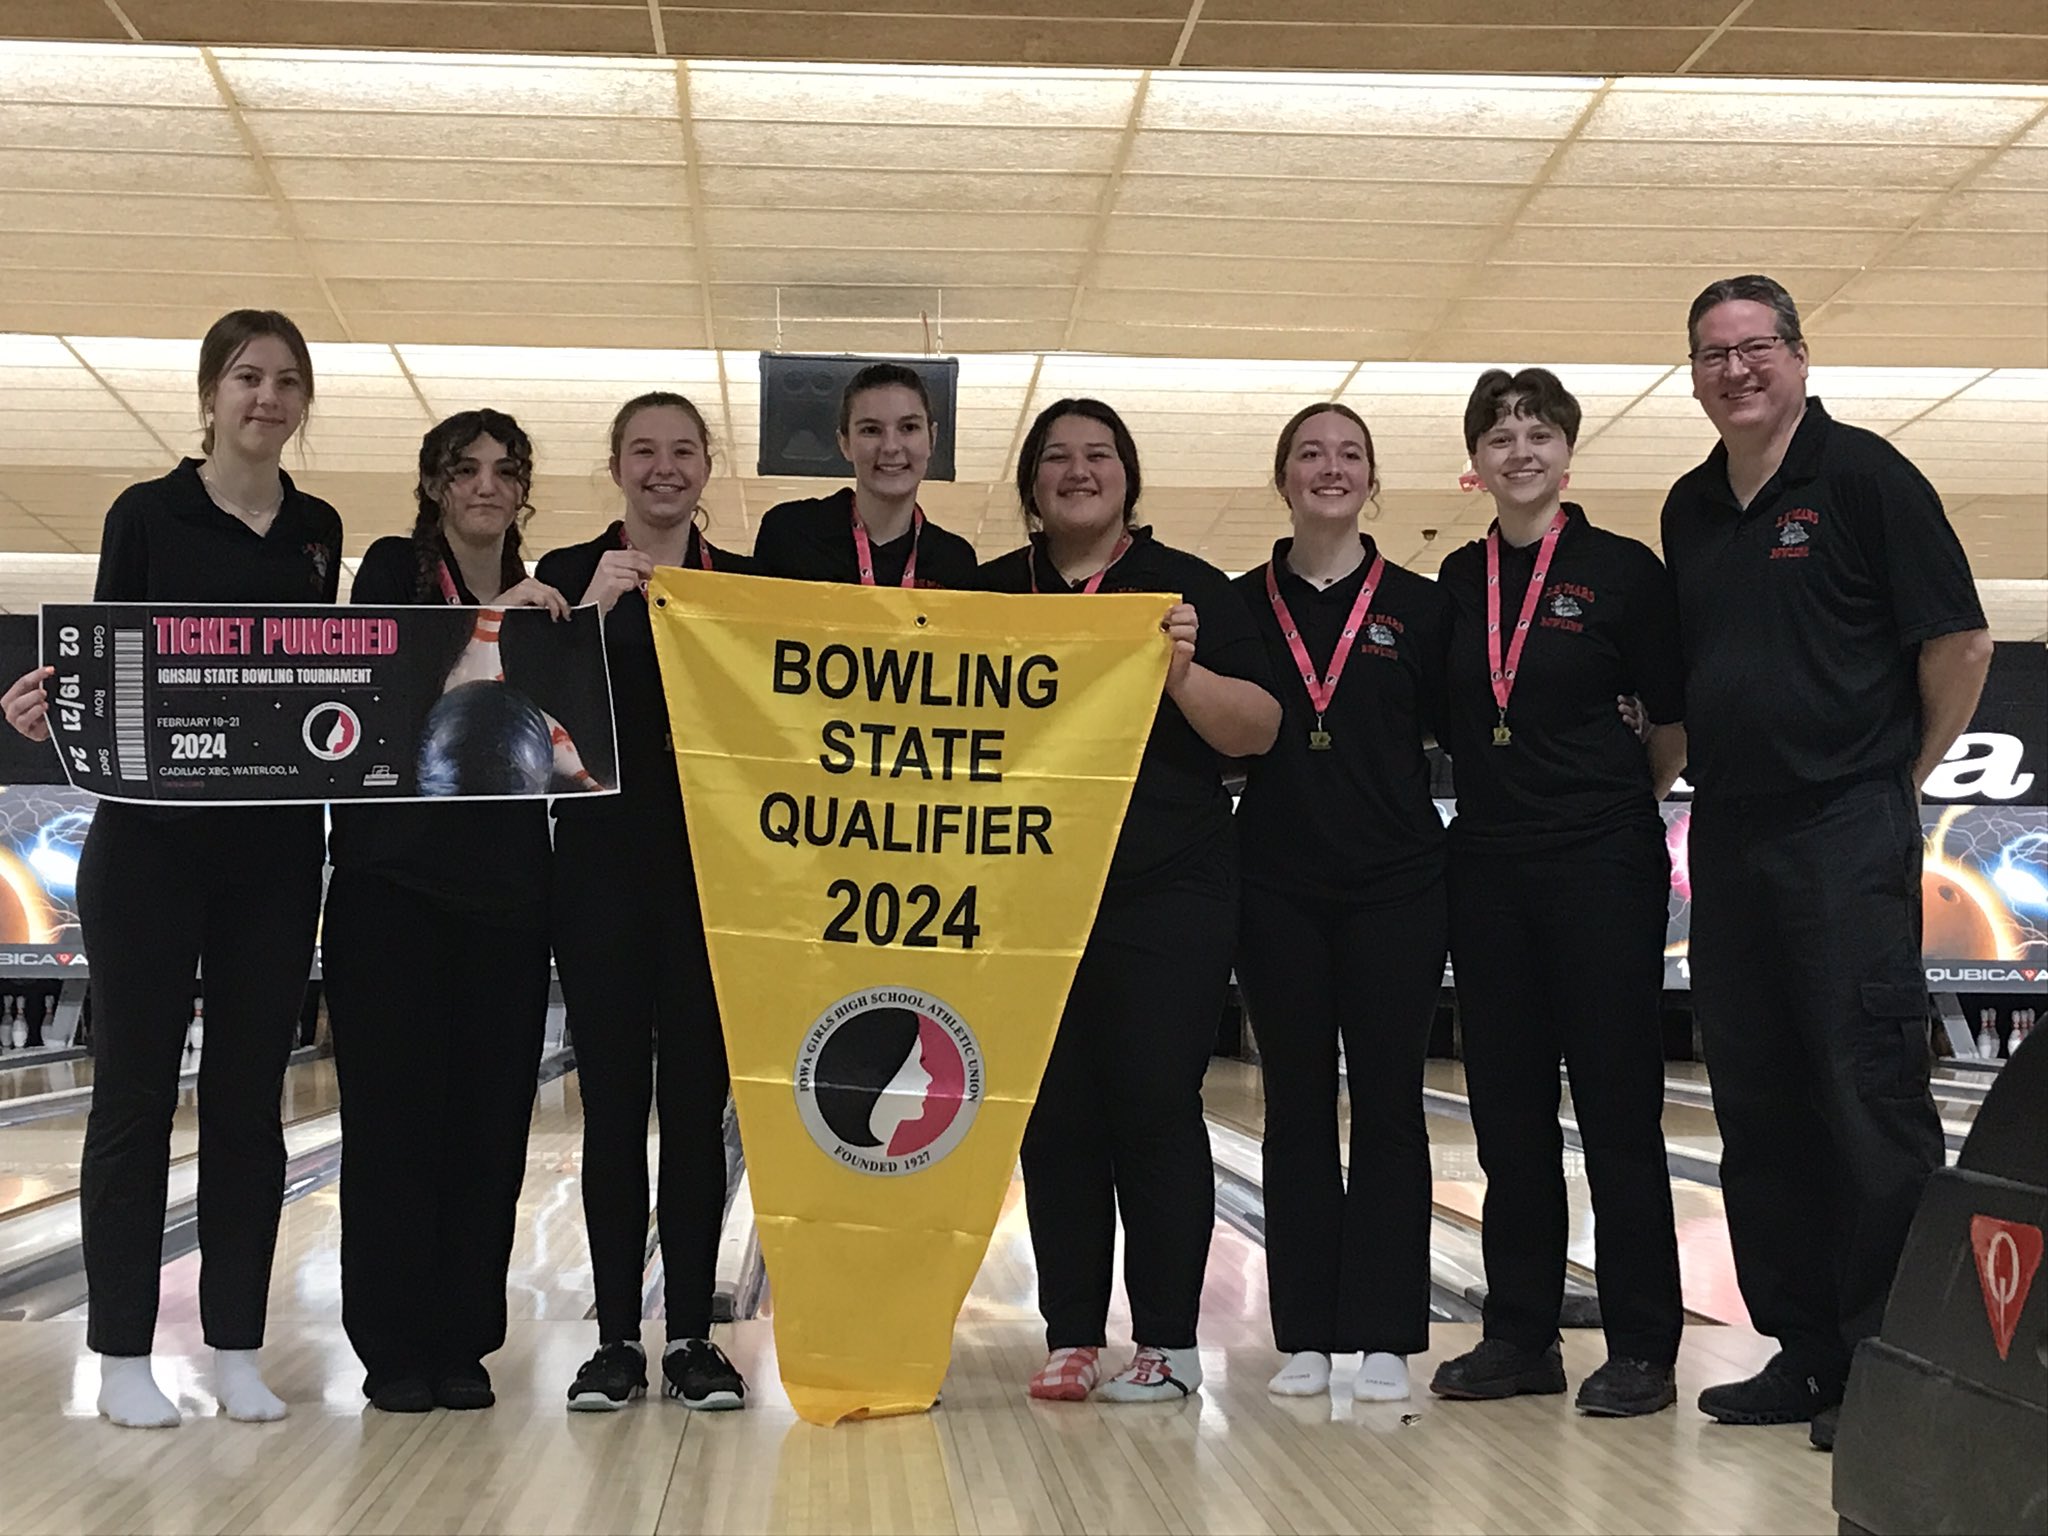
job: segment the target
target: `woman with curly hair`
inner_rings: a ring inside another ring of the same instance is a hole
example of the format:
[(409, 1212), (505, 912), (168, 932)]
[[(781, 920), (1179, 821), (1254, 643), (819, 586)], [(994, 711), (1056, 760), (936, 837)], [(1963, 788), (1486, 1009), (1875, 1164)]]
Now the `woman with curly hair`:
[[(334, 807), (323, 960), (343, 1110), (342, 1299), (344, 1327), (366, 1370), (364, 1392), (376, 1408), (393, 1412), (487, 1408), (495, 1399), (483, 1358), (504, 1343), (506, 1288), (549, 990), (549, 843), (543, 799)], [(537, 606), (566, 618), (562, 595), (528, 576), (518, 550), (533, 472), (532, 442), (511, 416), (490, 409), (459, 412), (428, 431), (421, 446), (414, 531), (376, 541), (362, 558), (351, 601), (380, 605)]]

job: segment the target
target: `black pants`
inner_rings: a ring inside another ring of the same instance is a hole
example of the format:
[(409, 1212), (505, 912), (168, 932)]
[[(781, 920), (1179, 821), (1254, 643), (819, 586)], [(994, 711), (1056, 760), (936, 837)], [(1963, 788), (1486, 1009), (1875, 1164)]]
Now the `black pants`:
[(671, 825), (620, 817), (577, 816), (557, 822), (553, 930), (584, 1110), (583, 1195), (601, 1339), (638, 1339), (649, 1196), (646, 1148), (650, 1102), (659, 1109), (658, 1218), (664, 1272), (667, 1335), (671, 1340), (707, 1336), (727, 1178), (723, 1124), (729, 1083), (725, 1051), (694, 881), (679, 815)]
[[(1270, 1306), (1276, 1346), (1283, 1351), (1420, 1353), (1428, 1349), (1431, 1167), (1422, 1096), (1424, 1060), (1443, 977), (1447, 919), (1443, 884), (1439, 880), (1409, 900), (1387, 905), (1308, 903), (1269, 889), (1245, 888), (1237, 971), (1261, 1054), (1266, 1100), (1263, 1171)], [(1338, 1160), (1337, 1056), (1341, 1038), (1350, 1105), (1349, 1182)]]
[(149, 1354), (156, 1320), (171, 1131), (195, 973), (203, 964), (207, 1030), (199, 1077), (198, 1233), (202, 1259), (199, 1293), (205, 1342), (218, 1349), (252, 1349), (263, 1343), (270, 1269), (281, 1207), (285, 1153), (280, 1121), (281, 1084), (311, 961), (323, 855), (318, 807), (208, 809), (173, 817), (105, 801), (98, 808), (79, 863), (78, 902), (93, 997), (94, 1085), (80, 1174), (80, 1209), (89, 1301), (88, 1348), (117, 1357)]
[(1663, 1058), (1659, 1015), (1670, 868), (1659, 827), (1624, 828), (1552, 853), (1502, 855), (1454, 841), (1449, 878), (1451, 946), (1473, 1123), (1487, 1184), (1484, 1202), (1485, 1334), (1535, 1351), (1557, 1338), (1569, 1220), (1562, 1166), (1559, 1060), (1566, 1062), (1595, 1215), (1597, 1288), (1610, 1356), (1668, 1365), (1677, 1357), (1683, 1314), (1672, 1199), (1662, 1130)]
[(1202, 1084), (1224, 1006), (1237, 921), (1236, 887), (1205, 871), (1180, 883), (1134, 896), (1105, 895), (1073, 984), (1023, 1141), (1021, 1163), (1048, 1348), (1103, 1345), (1112, 1284), (1116, 1220), (1120, 1209), (1126, 1233), (1124, 1275), (1136, 1342), (1168, 1349), (1193, 1346), (1215, 1213), (1213, 1169), (1202, 1106)]
[(1698, 805), (1690, 830), (1692, 995), (1705, 1042), (1723, 1148), (1722, 1181), (1738, 1281), (1756, 1329), (1776, 1338), (1802, 1369), (1841, 1380), (1856, 1342), (1879, 1331), (1886, 1296), (1926, 1179), (1944, 1160), (1944, 1141), (1929, 1089), (1928, 1003), (1921, 961), (1921, 826), (1914, 797), (1904, 780), (1864, 784), (1821, 799), (1775, 807)]
[(323, 962), (339, 1083), (344, 1137), (341, 1185), (342, 1320), (367, 1374), (366, 1395), (400, 1375), (432, 1375), (478, 1361), (504, 1344), (507, 1315), (506, 1288), (548, 1000), (549, 956), (546, 932), (503, 927), (375, 875), (341, 869), (331, 878), (323, 934)]

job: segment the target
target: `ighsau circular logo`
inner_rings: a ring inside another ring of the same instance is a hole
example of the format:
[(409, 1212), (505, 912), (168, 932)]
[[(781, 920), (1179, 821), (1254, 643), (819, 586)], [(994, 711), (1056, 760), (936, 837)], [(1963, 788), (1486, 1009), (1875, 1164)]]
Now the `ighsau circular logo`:
[(795, 1067), (794, 1087), (799, 1115), (816, 1144), (842, 1166), (867, 1174), (893, 1176), (923, 1171), (948, 1155), (965, 1138), (983, 1097), (984, 1077), (980, 1048), (971, 1030), (948, 1006), (928, 994), (900, 987), (874, 987), (848, 995), (829, 1006), (805, 1035)]
[(337, 761), (350, 755), (359, 744), (361, 733), (359, 718), (351, 708), (343, 703), (330, 701), (315, 705), (307, 714), (302, 726), (302, 737), (307, 748), (316, 757), (324, 761)]

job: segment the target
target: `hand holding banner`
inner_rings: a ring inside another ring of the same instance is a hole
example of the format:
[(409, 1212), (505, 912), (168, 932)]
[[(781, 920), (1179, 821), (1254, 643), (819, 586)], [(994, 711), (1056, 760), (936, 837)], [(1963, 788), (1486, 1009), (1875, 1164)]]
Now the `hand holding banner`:
[(953, 1324), (987, 1247), (1058, 1022), (1091, 926), (1167, 669), (1163, 596), (1109, 596), (1078, 603), (1005, 596), (809, 584), (662, 568), (649, 594), (701, 899), (774, 1310), (781, 1375), (797, 1413), (814, 1423), (927, 1409), (946, 1375)]

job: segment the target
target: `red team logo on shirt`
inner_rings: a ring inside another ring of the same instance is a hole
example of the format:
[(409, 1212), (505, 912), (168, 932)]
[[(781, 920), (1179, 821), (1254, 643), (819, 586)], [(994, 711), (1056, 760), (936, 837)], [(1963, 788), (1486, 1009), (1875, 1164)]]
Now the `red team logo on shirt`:
[(1398, 640), (1405, 629), (1400, 620), (1390, 615), (1380, 614), (1369, 614), (1361, 633), (1361, 638), (1355, 649), (1359, 652), (1389, 659), (1398, 659)]
[(1596, 593), (1589, 587), (1577, 583), (1555, 582), (1546, 589), (1543, 616), (1538, 620), (1539, 627), (1581, 634), (1586, 626), (1582, 620), (1587, 606), (1597, 601)]
[(1770, 558), (1774, 560), (1806, 558), (1810, 553), (1810, 542), (1820, 520), (1819, 514), (1811, 509), (1797, 508), (1781, 514), (1776, 521), (1776, 546), (1771, 550)]
[(966, 1137), (983, 1096), (983, 1067), (977, 1040), (962, 1020), (943, 1002), (917, 990), (878, 986), (849, 995), (830, 1006), (807, 1033), (799, 1053), (793, 1084), (800, 1117), (816, 1144), (842, 1166), (867, 1174), (894, 1176), (922, 1171), (946, 1156)]

